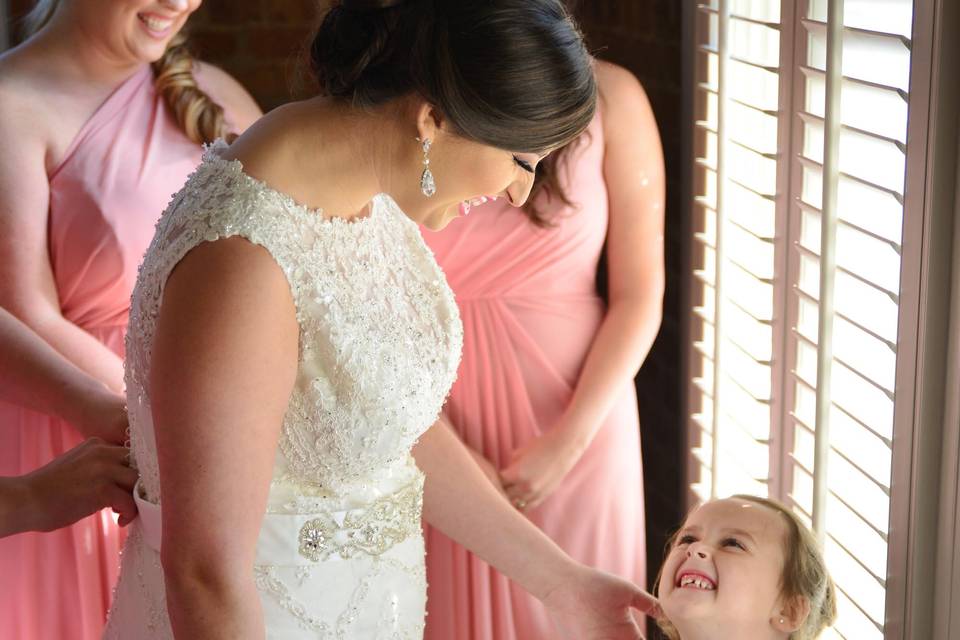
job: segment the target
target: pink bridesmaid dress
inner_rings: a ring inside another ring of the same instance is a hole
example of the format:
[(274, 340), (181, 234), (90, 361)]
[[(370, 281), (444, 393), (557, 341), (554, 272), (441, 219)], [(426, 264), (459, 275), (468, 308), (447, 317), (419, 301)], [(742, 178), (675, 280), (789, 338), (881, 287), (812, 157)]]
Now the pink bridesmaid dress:
[[(63, 316), (123, 357), (129, 300), (141, 259), (153, 235), (155, 223), (169, 200), (199, 162), (202, 149), (183, 134), (154, 89), (152, 69), (146, 65), (116, 89), (79, 131), (60, 165), (49, 175), (50, 195), (48, 230), (48, 250)], [(57, 532), (21, 534), (0, 540), (0, 636), (5, 640), (99, 640), (118, 571), (122, 534), (108, 509)], [(83, 441), (76, 428), (57, 419), (0, 402), (0, 476), (22, 475), (39, 467)]]
[[(545, 229), (534, 226), (523, 211), (501, 201), (475, 208), (469, 217), (457, 219), (441, 232), (423, 232), (455, 293), (464, 325), (463, 360), (444, 411), (463, 440), (502, 470), (510, 463), (512, 452), (557, 423), (571, 399), (579, 375), (605, 313), (605, 304), (596, 291), (595, 280), (608, 225), (608, 199), (602, 168), (604, 153), (603, 129), (598, 115), (580, 146), (573, 152), (561, 173), (570, 200), (582, 205), (571, 209), (542, 198), (537, 204), (551, 215), (557, 226)], [(586, 452), (560, 486), (542, 505), (527, 512), (528, 517), (576, 560), (645, 584), (644, 506), (636, 393), (633, 385), (625, 382), (622, 394)], [(428, 613), (425, 640), (552, 640), (557, 635), (541, 603), (438, 531), (427, 527)]]

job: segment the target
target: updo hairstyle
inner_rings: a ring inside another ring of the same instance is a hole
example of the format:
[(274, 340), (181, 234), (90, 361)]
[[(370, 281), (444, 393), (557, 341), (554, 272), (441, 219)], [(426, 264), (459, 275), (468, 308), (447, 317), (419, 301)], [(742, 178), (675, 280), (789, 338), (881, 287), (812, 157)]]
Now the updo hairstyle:
[(596, 111), (597, 92), (592, 59), (572, 18), (560, 0), (343, 0), (335, 3), (324, 17), (309, 47), (309, 60), (321, 94), (343, 100), (359, 108), (372, 108), (414, 92), (438, 108), (450, 122), (454, 133), (473, 141), (512, 151), (541, 154), (575, 141), (591, 122)]

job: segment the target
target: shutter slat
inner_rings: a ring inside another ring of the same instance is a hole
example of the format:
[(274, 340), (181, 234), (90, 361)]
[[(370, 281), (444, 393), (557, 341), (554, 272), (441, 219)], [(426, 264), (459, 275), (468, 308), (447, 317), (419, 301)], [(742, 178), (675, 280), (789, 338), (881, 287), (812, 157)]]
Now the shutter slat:
[(835, 628), (837, 635), (845, 640), (884, 640), (882, 628), (879, 624), (871, 620), (862, 609), (849, 598), (842, 587), (838, 585), (837, 601), (838, 619)]
[[(871, 280), (867, 276), (860, 274), (845, 267), (838, 266), (837, 271), (857, 280), (870, 287), (881, 291), (895, 303), (899, 302), (899, 296), (888, 288)], [(795, 246), (799, 252), (811, 260), (805, 264), (813, 263), (814, 266), (819, 259), (819, 254), (814, 250), (806, 246), (799, 241)], [(812, 289), (808, 288), (804, 289), (812, 295), (816, 295), (816, 286)], [(803, 284), (803, 278), (801, 278), (801, 287)]]
[(731, 141), (728, 150), (728, 160), (729, 164), (727, 168), (730, 178), (758, 193), (772, 196), (776, 195), (776, 185), (777, 165), (776, 158), (759, 153), (754, 150)]
[(741, 60), (753, 65), (776, 71), (779, 64), (780, 37), (779, 30), (768, 25), (743, 19), (734, 15), (730, 19), (730, 50), (731, 58)]
[[(855, 176), (848, 175), (841, 172), (840, 177), (841, 182), (847, 180), (859, 183), (866, 187), (885, 192), (901, 203), (903, 202), (903, 195), (902, 190), (899, 191), (876, 184)], [(796, 159), (805, 169), (818, 171), (822, 173), (822, 163), (800, 155)], [(814, 201), (810, 203), (820, 207)]]
[(747, 18), (767, 24), (779, 26), (781, 11), (781, 7), (780, 0), (732, 0), (730, 5), (732, 14), (738, 16)]
[[(845, 577), (838, 586), (853, 603), (859, 609), (875, 624), (882, 624), (885, 600), (883, 586), (865, 571), (854, 558), (828, 537), (825, 547), (825, 559), (832, 572)], [(851, 599), (851, 593), (856, 594)]]
[[(737, 420), (738, 424), (756, 440), (768, 440), (770, 436), (770, 410), (769, 401), (755, 398), (732, 377), (724, 374), (720, 376), (719, 383), (722, 398), (737, 410), (739, 416)], [(726, 414), (731, 414), (731, 410)]]
[(737, 101), (730, 101), (728, 115), (729, 136), (732, 141), (767, 157), (775, 157), (777, 152), (777, 121), (776, 116), (750, 105)]
[[(909, 41), (901, 36), (849, 28), (843, 33), (843, 66), (842, 73), (844, 77), (863, 80), (891, 86), (904, 91), (909, 91), (909, 77), (910, 55)], [(822, 70), (826, 70), (826, 24), (811, 20), (804, 20), (803, 24), (808, 34), (809, 51), (807, 61), (808, 66)]]
[(754, 315), (751, 311), (740, 304), (737, 300), (728, 297), (723, 301), (730, 306), (726, 308), (735, 308), (737, 312), (744, 314), (754, 323), (770, 328), (772, 328), (772, 318), (761, 318)]
[[(882, 5), (878, 6), (877, 0), (845, 0), (844, 9), (844, 26), (864, 29), (882, 33), (898, 34), (907, 38), (911, 37), (913, 16), (913, 0), (883, 0)], [(807, 18), (825, 23), (827, 15), (826, 8), (827, 0), (809, 0)]]
[(733, 342), (755, 360), (762, 363), (769, 364), (772, 360), (772, 330), (770, 324), (758, 321), (737, 305), (728, 305), (724, 311), (728, 318), (732, 329), (728, 335)]
[[(898, 247), (902, 236), (903, 220), (903, 204), (891, 192), (848, 177), (841, 177), (838, 192), (838, 212), (839, 220)], [(809, 207), (819, 213), (819, 202), (810, 202), (809, 199), (818, 200), (817, 192), (822, 181), (821, 169), (806, 165), (803, 170), (805, 186), (811, 191), (810, 198), (802, 197), (800, 203), (802, 207)]]
[[(850, 544), (851, 541), (844, 536), (838, 536), (836, 531), (831, 530), (827, 534), (832, 542), (845, 551), (850, 558), (852, 558), (863, 574), (874, 579), (881, 588), (885, 588), (885, 581), (882, 577), (878, 577), (870, 568), (863, 558), (863, 544)], [(831, 496), (831, 503), (845, 506), (842, 502)], [(828, 512), (828, 518), (830, 515), (837, 516), (837, 512), (833, 510), (832, 514)], [(853, 553), (852, 548), (858, 550)]]
[(890, 441), (881, 438), (834, 405), (831, 415), (831, 427), (837, 424), (837, 435), (831, 433), (834, 450), (843, 455), (873, 480), (882, 486), (889, 488), (892, 461)]
[[(736, 386), (741, 391), (749, 396), (754, 401), (758, 403), (767, 404), (769, 403), (769, 396), (756, 394), (746, 386), (744, 381), (726, 372), (720, 374), (722, 382), (728, 382)], [(722, 385), (724, 390), (729, 390), (724, 386)]]
[[(906, 92), (898, 87), (886, 84), (874, 82), (858, 78), (849, 78), (843, 77), (842, 82), (843, 91), (848, 88), (861, 89), (873, 89), (884, 94), (896, 94), (905, 105), (908, 104), (908, 97)], [(806, 79), (816, 78), (818, 82), (825, 82), (825, 75), (824, 70), (801, 64), (798, 69)]]
[(734, 378), (756, 398), (769, 398), (771, 391), (768, 363), (760, 362), (754, 359), (738, 345), (733, 342), (728, 336), (724, 336), (721, 346), (726, 373)]
[(833, 383), (833, 404), (869, 427), (873, 431), (891, 438), (892, 434), (894, 401), (890, 393), (861, 376), (841, 363), (835, 362), (837, 371)]
[[(845, 311), (843, 312), (837, 311), (837, 317), (854, 326), (859, 330), (867, 334), (877, 341), (883, 344), (885, 348), (895, 353), (896, 351), (896, 346), (894, 342), (885, 338), (867, 326), (852, 318), (847, 316)], [(819, 301), (816, 298), (807, 294), (804, 290), (797, 289), (796, 292), (800, 299), (800, 304), (805, 305), (809, 304), (815, 307)], [(814, 342), (816, 342), (816, 326), (814, 325), (812, 333), (802, 331), (800, 332)], [(802, 319), (798, 324), (798, 328), (806, 326)]]
[(730, 77), (728, 97), (766, 111), (775, 111), (779, 109), (779, 85), (780, 79), (776, 69), (770, 69), (734, 59), (730, 59), (728, 70)]
[(731, 261), (739, 265), (759, 279), (770, 281), (774, 278), (774, 243), (759, 238), (735, 223), (731, 223), (726, 226), (725, 237)]
[(729, 286), (725, 288), (727, 300), (733, 301), (755, 318), (766, 320), (773, 320), (773, 304), (772, 300), (773, 290), (772, 282), (760, 279), (733, 262), (728, 262), (725, 275)]

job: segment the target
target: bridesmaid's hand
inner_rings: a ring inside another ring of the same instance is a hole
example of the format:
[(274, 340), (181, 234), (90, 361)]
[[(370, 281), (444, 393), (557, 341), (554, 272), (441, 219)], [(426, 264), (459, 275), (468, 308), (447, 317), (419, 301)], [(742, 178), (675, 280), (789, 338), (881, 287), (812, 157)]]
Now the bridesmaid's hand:
[(562, 425), (558, 425), (514, 452), (511, 464), (500, 473), (506, 492), (512, 503), (521, 511), (536, 507), (552, 494), (581, 457), (584, 447), (577, 439), (571, 436), (569, 429)]
[(632, 610), (636, 609), (653, 619), (663, 614), (655, 597), (640, 589), (630, 582), (610, 574), (586, 567), (580, 567), (573, 578), (563, 581), (542, 600), (560, 629), (562, 638), (581, 640), (642, 640), (643, 636), (633, 617)]
[(16, 479), (24, 489), (26, 517), (19, 523), (21, 530), (49, 531), (69, 525), (108, 506), (119, 515), (119, 526), (125, 526), (135, 519), (138, 512), (131, 492), (139, 474), (128, 466), (128, 450), (120, 446), (110, 445), (97, 438), (91, 438), (37, 470)]
[(88, 438), (99, 438), (109, 443), (116, 444), (122, 444), (128, 439), (128, 418), (124, 397), (105, 388), (87, 394), (81, 399), (76, 418), (72, 421), (81, 433)]

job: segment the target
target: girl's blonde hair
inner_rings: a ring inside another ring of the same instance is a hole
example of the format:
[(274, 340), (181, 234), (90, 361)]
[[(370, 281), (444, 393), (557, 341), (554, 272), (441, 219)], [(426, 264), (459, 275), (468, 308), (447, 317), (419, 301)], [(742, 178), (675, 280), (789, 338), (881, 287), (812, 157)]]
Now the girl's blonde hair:
[[(817, 540), (802, 520), (791, 510), (779, 502), (768, 498), (738, 494), (730, 498), (753, 503), (767, 508), (782, 515), (787, 523), (788, 531), (784, 541), (784, 563), (780, 584), (780, 596), (787, 606), (792, 606), (800, 598), (809, 603), (810, 611), (800, 628), (790, 636), (790, 640), (815, 640), (824, 629), (834, 624), (837, 615), (835, 586), (828, 572)], [(678, 631), (668, 620), (662, 619), (657, 623), (670, 640), (681, 640)], [(676, 532), (668, 541), (665, 555), (670, 553), (677, 536)], [(655, 593), (659, 594), (662, 576), (662, 566), (655, 585)]]
[[(152, 64), (155, 79), (154, 84), (180, 128), (189, 139), (198, 144), (211, 142), (222, 137), (230, 141), (237, 136), (228, 130), (223, 108), (215, 102), (199, 87), (193, 74), (194, 60), (187, 46), (187, 36), (182, 30), (170, 42), (163, 56)], [(27, 34), (32, 35), (48, 24), (60, 4), (60, 0), (38, 0), (24, 20)]]

